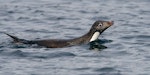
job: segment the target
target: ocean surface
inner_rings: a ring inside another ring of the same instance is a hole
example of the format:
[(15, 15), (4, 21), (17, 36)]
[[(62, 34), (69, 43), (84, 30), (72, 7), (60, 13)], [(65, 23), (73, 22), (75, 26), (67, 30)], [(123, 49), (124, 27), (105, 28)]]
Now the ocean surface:
[[(150, 75), (150, 0), (0, 0), (0, 75)], [(105, 31), (99, 38), (103, 43), (97, 42), (100, 44), (108, 48), (103, 49), (99, 48), (93, 49), (89, 49), (90, 45), (89, 44), (63, 48), (49, 48), (34, 46), (14, 44), (12, 39), (3, 33), (4, 32), (23, 38), (31, 40), (38, 39), (68, 39), (78, 37), (83, 35), (88, 32), (92, 24), (97, 20), (114, 21), (114, 25)]]

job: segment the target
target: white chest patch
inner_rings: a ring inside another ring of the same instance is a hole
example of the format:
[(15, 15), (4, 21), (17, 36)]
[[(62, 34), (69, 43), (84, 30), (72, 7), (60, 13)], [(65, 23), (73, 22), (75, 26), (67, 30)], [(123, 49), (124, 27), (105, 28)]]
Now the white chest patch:
[(98, 38), (100, 34), (99, 32), (95, 32), (90, 40), (91, 41), (89, 42), (94, 41), (97, 39), (98, 39)]

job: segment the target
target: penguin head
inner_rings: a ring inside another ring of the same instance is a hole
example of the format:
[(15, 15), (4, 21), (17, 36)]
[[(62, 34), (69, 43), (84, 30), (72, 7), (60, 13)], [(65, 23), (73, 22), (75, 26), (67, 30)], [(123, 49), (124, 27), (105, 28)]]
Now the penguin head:
[(112, 26), (114, 22), (112, 21), (103, 21), (99, 20), (95, 22), (92, 26), (91, 30), (93, 30), (95, 32), (100, 32), (101, 33), (111, 26)]

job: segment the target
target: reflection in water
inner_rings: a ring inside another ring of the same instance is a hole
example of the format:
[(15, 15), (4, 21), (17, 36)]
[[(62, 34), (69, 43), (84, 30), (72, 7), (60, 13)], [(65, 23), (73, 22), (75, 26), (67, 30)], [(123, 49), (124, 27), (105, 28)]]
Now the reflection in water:
[(98, 39), (98, 40), (90, 42), (90, 48), (88, 49), (93, 50), (100, 50), (108, 48), (104, 45), (102, 44), (108, 43), (113, 41), (111, 40), (101, 39), (103, 40)]

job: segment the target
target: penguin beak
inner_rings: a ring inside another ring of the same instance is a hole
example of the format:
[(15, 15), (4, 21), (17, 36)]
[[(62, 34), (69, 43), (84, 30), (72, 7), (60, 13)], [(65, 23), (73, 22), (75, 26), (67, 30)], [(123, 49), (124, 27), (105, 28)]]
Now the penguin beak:
[(114, 21), (110, 21), (106, 23), (108, 23), (108, 25), (110, 25), (110, 26), (114, 24)]

